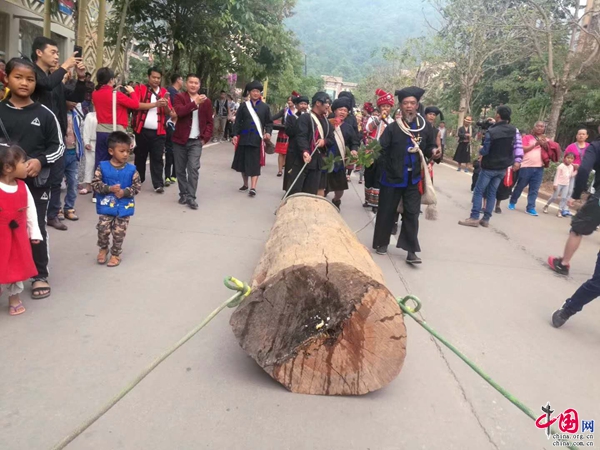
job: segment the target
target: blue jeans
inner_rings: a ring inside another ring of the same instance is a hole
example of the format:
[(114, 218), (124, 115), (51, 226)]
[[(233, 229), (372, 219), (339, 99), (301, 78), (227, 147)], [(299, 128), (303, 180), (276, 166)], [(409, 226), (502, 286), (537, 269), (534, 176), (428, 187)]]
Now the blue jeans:
[(535, 209), (539, 190), (542, 182), (544, 169), (543, 167), (536, 168), (530, 167), (525, 168), (521, 168), (518, 173), (518, 180), (510, 200), (510, 204), (516, 204), (525, 187), (529, 186), (527, 208), (526, 210)]
[(68, 148), (65, 152), (65, 172), (67, 191), (65, 198), (64, 205), (64, 210), (74, 209), (75, 202), (77, 197), (78, 177), (78, 170), (79, 162), (77, 158), (76, 151)]
[(479, 175), (473, 194), (473, 206), (470, 217), (475, 220), (479, 220), (484, 194), (485, 193), (487, 202), (485, 211), (484, 212), (483, 220), (489, 221), (492, 215), (496, 200), (496, 195), (498, 188), (504, 177), (506, 172), (505, 170), (490, 170), (482, 169)]
[(564, 306), (565, 311), (572, 315), (582, 310), (584, 306), (600, 296), (600, 252), (597, 259), (594, 273), (591, 279), (587, 281), (574, 293), (572, 297), (567, 300)]

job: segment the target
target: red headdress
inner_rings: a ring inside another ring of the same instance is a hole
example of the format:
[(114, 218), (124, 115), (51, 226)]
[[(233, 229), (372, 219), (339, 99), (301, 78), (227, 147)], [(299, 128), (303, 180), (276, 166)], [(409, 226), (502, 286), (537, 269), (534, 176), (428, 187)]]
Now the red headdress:
[(291, 97), (294, 98), (294, 97), (298, 97), (301, 95), (296, 91), (295, 90), (291, 93)]
[(363, 106), (363, 108), (367, 113), (372, 114), (374, 110), (373, 104), (370, 102), (365, 102)]
[(392, 108), (394, 105), (394, 98), (392, 94), (386, 92), (381, 89), (377, 89), (376, 94), (378, 97), (377, 101), (377, 105), (378, 107), (384, 105), (390, 105)]

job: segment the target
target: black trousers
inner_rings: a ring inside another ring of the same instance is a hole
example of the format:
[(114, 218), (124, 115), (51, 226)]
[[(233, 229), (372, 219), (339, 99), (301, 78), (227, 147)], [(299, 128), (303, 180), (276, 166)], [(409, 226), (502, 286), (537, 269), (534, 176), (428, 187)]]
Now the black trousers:
[(47, 217), (54, 220), (57, 216), (62, 206), (61, 199), (61, 185), (65, 175), (65, 156), (63, 155), (52, 165), (49, 179), (50, 189), (49, 187), (50, 195), (50, 201), (47, 206)]
[(389, 245), (391, 232), (394, 224), (397, 219), (397, 211), (400, 201), (403, 200), (402, 225), (397, 247), (410, 252), (420, 252), (421, 250), (418, 239), (419, 222), (421, 195), (419, 191), (418, 184), (410, 184), (405, 188), (396, 188), (384, 186), (380, 187), (379, 203), (374, 234), (373, 247), (375, 249), (381, 246), (385, 246)]
[[(297, 194), (301, 192), (316, 195), (319, 189), (322, 173), (320, 169), (309, 169), (305, 168), (291, 190), (289, 195)], [(296, 178), (303, 166), (295, 166), (290, 177), (290, 185)]]
[(50, 193), (50, 186), (39, 188), (34, 187), (31, 182), (27, 184), (31, 192), (37, 212), (38, 224), (44, 239), (38, 244), (31, 244), (32, 250), (32, 254), (38, 273), (37, 277), (33, 278), (47, 278), (49, 274), (48, 264), (49, 262), (49, 252), (48, 235), (46, 227), (46, 217), (49, 203)]
[(165, 179), (168, 178), (176, 177), (175, 164), (174, 160), (173, 147), (172, 137), (174, 133), (174, 128), (170, 127), (167, 127), (167, 132), (165, 144), (165, 163), (164, 167)]
[(142, 133), (136, 134), (135, 165), (140, 176), (141, 182), (145, 182), (146, 166), (146, 161), (150, 155), (150, 170), (152, 182), (154, 189), (164, 187), (163, 174), (163, 155), (165, 147), (166, 135), (158, 136), (156, 130), (142, 129)]

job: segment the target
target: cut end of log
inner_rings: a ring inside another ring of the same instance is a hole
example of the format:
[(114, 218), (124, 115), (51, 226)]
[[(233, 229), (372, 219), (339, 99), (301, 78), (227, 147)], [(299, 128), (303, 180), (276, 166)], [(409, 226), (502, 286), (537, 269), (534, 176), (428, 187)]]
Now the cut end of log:
[(292, 392), (325, 395), (358, 395), (377, 390), (391, 382), (401, 371), (406, 352), (406, 331), (401, 311), (388, 289), (379, 282), (347, 263), (326, 263), (316, 265), (296, 265), (283, 270), (258, 287), (234, 313), (230, 320), (234, 333), (243, 349), (268, 373)]

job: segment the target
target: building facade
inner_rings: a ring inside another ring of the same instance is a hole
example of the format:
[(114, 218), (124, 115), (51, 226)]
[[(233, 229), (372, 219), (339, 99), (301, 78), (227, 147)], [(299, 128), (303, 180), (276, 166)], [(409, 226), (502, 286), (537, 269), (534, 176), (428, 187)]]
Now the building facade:
[(328, 93), (333, 100), (337, 99), (341, 92), (346, 91), (352, 92), (359, 85), (356, 83), (344, 82), (342, 77), (338, 77), (322, 75), (324, 76), (321, 76), (324, 81), (324, 91)]

